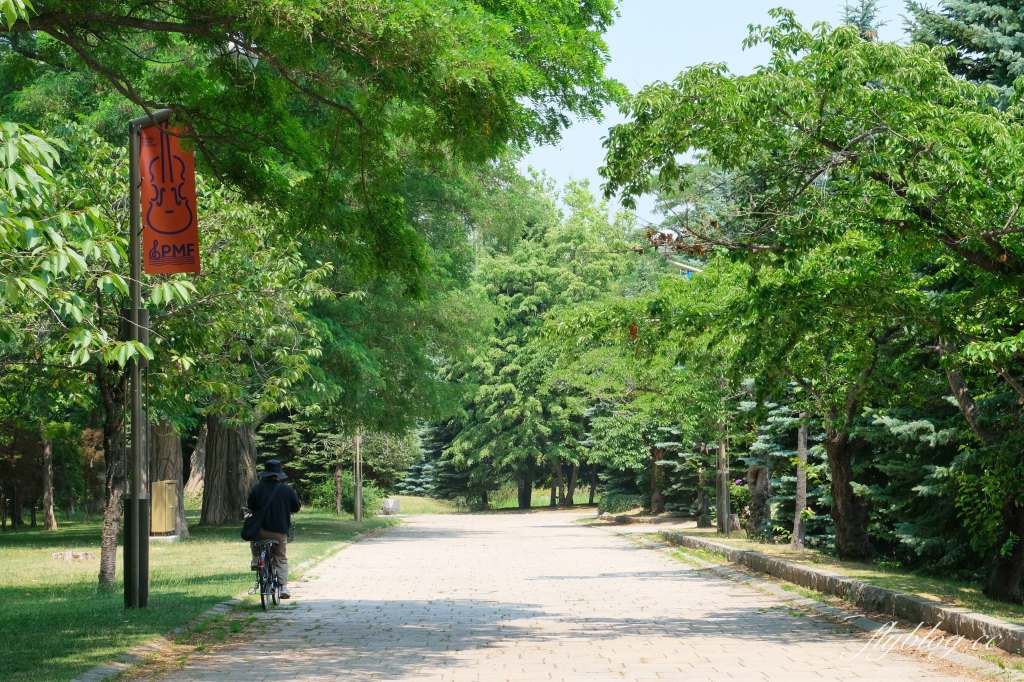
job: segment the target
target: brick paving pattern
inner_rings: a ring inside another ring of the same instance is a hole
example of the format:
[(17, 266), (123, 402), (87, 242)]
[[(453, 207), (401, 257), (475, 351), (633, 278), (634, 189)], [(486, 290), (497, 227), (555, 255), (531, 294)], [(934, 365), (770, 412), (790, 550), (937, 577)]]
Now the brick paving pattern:
[(574, 523), (580, 512), (488, 515), (419, 516), (377, 538), (357, 543), (318, 566), (292, 586), (294, 604), (267, 615), (275, 621), (268, 635), (254, 642), (191, 658), (187, 666), (165, 678), (177, 682), (424, 680), (437, 682), (566, 680), (592, 682), (678, 680), (694, 681), (945, 680), (965, 679), (927, 662), (891, 654), (878, 663), (853, 656), (867, 640), (834, 624), (784, 606), (782, 602), (738, 584), (703, 573), (658, 552), (639, 548), (612, 533)]

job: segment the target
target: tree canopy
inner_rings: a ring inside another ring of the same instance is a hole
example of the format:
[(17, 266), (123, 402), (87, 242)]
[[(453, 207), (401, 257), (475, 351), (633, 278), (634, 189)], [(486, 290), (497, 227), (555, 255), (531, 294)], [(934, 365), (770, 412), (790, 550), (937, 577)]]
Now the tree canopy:
[(56, 80), (73, 90), (89, 90), (77, 81), (101, 79), (109, 98), (83, 93), (106, 111), (100, 120), (112, 135), (128, 104), (133, 111), (174, 108), (174, 120), (199, 153), (202, 169), (225, 184), (285, 210), (292, 233), (330, 240), (355, 274), (394, 273), (415, 291), (428, 268), (422, 238), (413, 227), (400, 187), (411, 159), (455, 157), (478, 163), (532, 143), (556, 140), (571, 115), (592, 119), (621, 89), (602, 75), (608, 52), (601, 35), (614, 18), (614, 1), (560, 2), (424, 2), (379, 4), (323, 2), (202, 3), (63, 2), (4, 0), (7, 22), (0, 39), (4, 70), (20, 90), (14, 98), (28, 107)]

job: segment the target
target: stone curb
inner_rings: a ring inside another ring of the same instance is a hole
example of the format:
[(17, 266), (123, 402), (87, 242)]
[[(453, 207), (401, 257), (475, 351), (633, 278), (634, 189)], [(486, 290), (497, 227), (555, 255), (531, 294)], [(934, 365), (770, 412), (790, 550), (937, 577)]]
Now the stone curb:
[(609, 518), (611, 519), (599, 517), (602, 520), (609, 520), (616, 525), (649, 524), (679, 524), (687, 519), (676, 517), (640, 517), (634, 516), (620, 515)]
[(1008, 652), (1019, 655), (1024, 649), (1024, 627), (944, 603), (879, 587), (829, 571), (791, 563), (756, 552), (736, 548), (676, 532), (663, 531), (659, 534), (669, 543), (693, 549), (701, 549), (725, 556), (730, 561), (825, 594), (841, 598), (865, 610), (894, 616), (912, 622), (938, 627), (946, 632), (972, 640), (998, 638), (998, 647)]
[[(101, 682), (114, 677), (133, 666), (144, 662), (150, 657), (172, 647), (172, 639), (187, 630), (192, 623), (200, 622), (214, 616), (225, 614), (241, 603), (248, 594), (248, 591), (233, 598), (217, 604), (201, 614), (187, 624), (171, 630), (166, 634), (119, 655), (117, 659), (95, 667), (73, 679), (69, 682)], [(290, 570), (296, 573), (315, 565), (325, 558), (329, 558), (339, 551), (361, 539), (363, 534), (357, 534), (351, 541), (342, 543), (332, 547), (324, 554), (301, 563)]]
[[(762, 581), (747, 574), (688, 555), (685, 560), (693, 563), (703, 570), (728, 580), (740, 583), (793, 605), (825, 616), (868, 633), (872, 633), (887, 625), (871, 619), (861, 614), (852, 614), (816, 600), (800, 596), (783, 589), (778, 585)], [(1024, 682), (1024, 674), (1003, 668), (965, 653), (954, 650), (943, 658), (974, 673), (990, 678), (998, 678), (1015, 682)], [(611, 531), (622, 537), (645, 545), (652, 549), (665, 551), (669, 548), (655, 542), (616, 531)], [(717, 547), (727, 547), (716, 543), (702, 541)], [(667, 531), (661, 535), (669, 535)]]

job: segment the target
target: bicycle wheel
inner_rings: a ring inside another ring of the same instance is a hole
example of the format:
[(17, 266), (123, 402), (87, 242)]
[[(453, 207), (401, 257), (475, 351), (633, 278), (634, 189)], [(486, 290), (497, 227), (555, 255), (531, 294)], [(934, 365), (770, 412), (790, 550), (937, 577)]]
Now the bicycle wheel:
[(278, 584), (278, 562), (274, 561), (270, 566), (270, 575), (273, 580), (273, 605), (277, 606), (281, 604), (281, 585)]
[(272, 586), (270, 568), (267, 564), (268, 558), (264, 549), (261, 553), (261, 560), (259, 570), (259, 585), (261, 605), (264, 611), (268, 610), (271, 599)]

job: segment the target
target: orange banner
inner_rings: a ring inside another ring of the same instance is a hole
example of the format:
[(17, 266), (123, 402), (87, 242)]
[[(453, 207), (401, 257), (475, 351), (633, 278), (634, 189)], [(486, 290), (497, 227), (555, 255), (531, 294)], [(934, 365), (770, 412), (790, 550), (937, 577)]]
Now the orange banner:
[(168, 126), (167, 122), (141, 130), (139, 159), (141, 176), (141, 211), (143, 234), (144, 271), (148, 274), (168, 274), (200, 271), (198, 224), (196, 214), (195, 162), (194, 153), (181, 151), (178, 137), (166, 134)]

